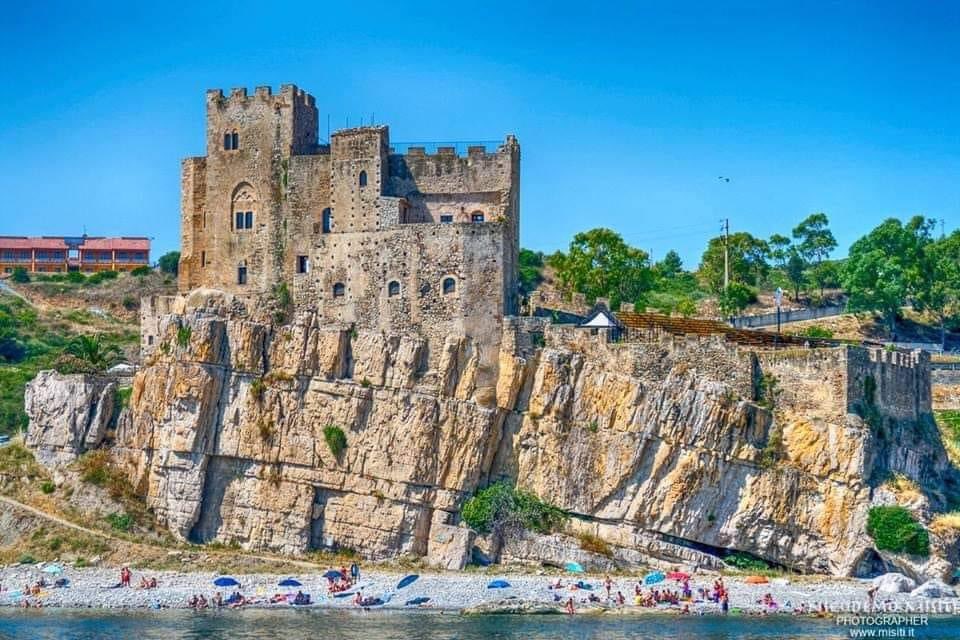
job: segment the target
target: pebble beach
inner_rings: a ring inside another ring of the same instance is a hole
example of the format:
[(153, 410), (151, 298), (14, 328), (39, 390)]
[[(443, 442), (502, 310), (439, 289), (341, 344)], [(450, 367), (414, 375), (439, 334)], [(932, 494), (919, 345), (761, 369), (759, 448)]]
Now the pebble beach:
[[(633, 604), (634, 590), (641, 576), (613, 576), (612, 594), (621, 591), (627, 599), (622, 607), (607, 601), (603, 575), (560, 576), (564, 585), (558, 590), (549, 588), (558, 576), (505, 572), (424, 573), (408, 587), (396, 589), (403, 573), (374, 570), (362, 571), (358, 585), (364, 595), (383, 599), (386, 603), (373, 609), (412, 609), (406, 603), (416, 598), (430, 600), (414, 608), (448, 612), (560, 613), (563, 604), (572, 596), (578, 613), (680, 613), (681, 607), (644, 607)], [(216, 574), (133, 570), (132, 587), (114, 587), (119, 581), (118, 569), (65, 567), (62, 577), (69, 579), (69, 586), (62, 588), (44, 587), (39, 595), (25, 596), (32, 605), (47, 608), (156, 609), (185, 609), (191, 596), (203, 594), (209, 601), (218, 590), (225, 599), (236, 590), (253, 602), (244, 608), (295, 608), (292, 604), (268, 602), (274, 594), (310, 593), (313, 608), (360, 609), (353, 601), (353, 588), (347, 597), (336, 597), (328, 593), (327, 580), (320, 575), (235, 574), (239, 587), (215, 587)], [(746, 584), (741, 577), (726, 576), (723, 580), (729, 592), (732, 613), (791, 614), (805, 604), (811, 613), (825, 607), (830, 613), (861, 612), (867, 610), (870, 581), (822, 578), (776, 579), (766, 584)], [(0, 568), (0, 607), (23, 606), (23, 588), (44, 578), (51, 583), (54, 578), (35, 565), (17, 565)], [(901, 594), (877, 594), (876, 607), (891, 611), (960, 614), (960, 598), (924, 598)], [(718, 604), (698, 601), (687, 603), (692, 614), (720, 614)], [(695, 589), (712, 585), (715, 574), (694, 575), (690, 584)], [(158, 587), (144, 590), (136, 586), (142, 576), (157, 579)], [(278, 582), (292, 577), (303, 585), (299, 587), (279, 587)], [(511, 586), (499, 589), (487, 588), (492, 580), (505, 580)], [(680, 589), (678, 584), (669, 580), (649, 588)], [(774, 610), (760, 602), (767, 593), (778, 603)], [(570, 589), (571, 584), (581, 579), (593, 589)], [(587, 601), (590, 592), (600, 597), (600, 603)]]

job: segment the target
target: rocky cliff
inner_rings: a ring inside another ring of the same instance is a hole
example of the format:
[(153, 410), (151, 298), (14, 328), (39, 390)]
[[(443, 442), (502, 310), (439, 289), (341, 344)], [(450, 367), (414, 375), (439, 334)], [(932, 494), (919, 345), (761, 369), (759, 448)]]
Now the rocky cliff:
[[(651, 557), (711, 564), (729, 550), (740, 550), (797, 570), (847, 575), (869, 572), (880, 559), (864, 529), (869, 506), (891, 498), (880, 488), (892, 472), (906, 474), (925, 488), (921, 512), (942, 507), (954, 475), (930, 417), (929, 378), (923, 395), (924, 360), (916, 354), (891, 354), (847, 348), (762, 352), (730, 344), (717, 337), (680, 338), (652, 334), (618, 344), (607, 343), (604, 336), (530, 319), (507, 319), (498, 356), (485, 353), (467, 337), (450, 335), (437, 355), (416, 335), (389, 335), (326, 325), (308, 313), (280, 326), (231, 313), (186, 307), (158, 323), (159, 347), (134, 379), (130, 407), (117, 421), (112, 446), (116, 458), (163, 524), (181, 538), (199, 542), (234, 542), (246, 547), (298, 554), (313, 548), (352, 548), (373, 559), (414, 553), (442, 566), (460, 566), (470, 556), (474, 535), (459, 524), (459, 506), (480, 485), (505, 477), (572, 513), (568, 534), (592, 533), (610, 543), (614, 558), (630, 561)], [(99, 417), (109, 412), (103, 386), (65, 393), (66, 378), (45, 375), (30, 385), (31, 443), (41, 451), (83, 450), (57, 443), (99, 441)], [(956, 553), (956, 541), (933, 538), (941, 557), (902, 561), (914, 573), (944, 574)], [(519, 541), (502, 550), (505, 557), (523, 560), (537, 556), (537, 545)], [(326, 440), (338, 428), (346, 437), (342, 452)], [(72, 412), (88, 416), (81, 424), (63, 417)]]

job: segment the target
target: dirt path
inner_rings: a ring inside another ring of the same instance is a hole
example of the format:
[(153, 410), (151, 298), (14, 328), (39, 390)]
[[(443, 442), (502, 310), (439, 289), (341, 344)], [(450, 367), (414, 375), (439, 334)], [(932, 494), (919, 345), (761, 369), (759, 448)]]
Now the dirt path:
[[(3, 503), (64, 527), (97, 537), (135, 547), (165, 552), (178, 550), (191, 551), (191, 549), (181, 549), (174, 547), (164, 547), (126, 540), (103, 531), (82, 526), (56, 515), (51, 514), (29, 505), (5, 496), (0, 496), (0, 503)], [(241, 558), (260, 560), (266, 562), (276, 562), (314, 570), (323, 569), (322, 565), (312, 562), (281, 556), (264, 555), (204, 549), (192, 549), (194, 551), (199, 550), (209, 555), (226, 556), (235, 556)]]

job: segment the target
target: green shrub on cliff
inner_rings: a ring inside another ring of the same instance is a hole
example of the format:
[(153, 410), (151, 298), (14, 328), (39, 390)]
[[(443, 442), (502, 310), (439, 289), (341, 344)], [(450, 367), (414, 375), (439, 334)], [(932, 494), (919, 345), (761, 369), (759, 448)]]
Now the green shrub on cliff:
[(895, 552), (904, 552), (915, 555), (929, 556), (929, 537), (927, 532), (908, 510), (899, 506), (878, 506), (870, 509), (868, 517), (867, 532), (874, 541), (877, 549)]
[(567, 515), (563, 510), (540, 499), (535, 495), (516, 489), (510, 482), (500, 481), (476, 492), (476, 494), (465, 502), (461, 511), (461, 518), (471, 527), (481, 533), (495, 533), (499, 535), (506, 535), (526, 530), (542, 533), (547, 533), (559, 527), (566, 520)]
[(325, 441), (334, 457), (339, 458), (347, 445), (346, 437), (342, 429), (334, 425), (329, 425), (325, 427), (323, 432)]

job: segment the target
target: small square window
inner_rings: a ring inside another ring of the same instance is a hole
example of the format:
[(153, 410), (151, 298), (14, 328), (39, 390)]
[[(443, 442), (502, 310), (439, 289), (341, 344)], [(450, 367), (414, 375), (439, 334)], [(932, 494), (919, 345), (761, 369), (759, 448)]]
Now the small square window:
[(443, 223), (452, 223), (453, 221), (453, 215), (447, 214), (442, 214), (440, 217), (440, 222)]
[(471, 222), (476, 223), (480, 223), (484, 222), (484, 214), (480, 213), (475, 213), (471, 214)]

